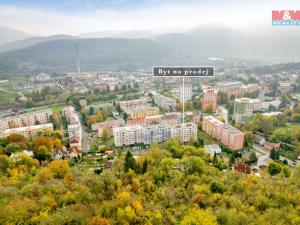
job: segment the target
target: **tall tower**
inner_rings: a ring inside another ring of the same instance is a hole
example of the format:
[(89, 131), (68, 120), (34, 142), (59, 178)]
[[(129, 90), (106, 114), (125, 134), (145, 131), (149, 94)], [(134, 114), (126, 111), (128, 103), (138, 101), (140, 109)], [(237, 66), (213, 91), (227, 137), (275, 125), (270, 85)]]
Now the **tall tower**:
[(81, 72), (80, 69), (80, 65), (79, 52), (77, 43), (75, 47), (76, 49), (76, 56), (77, 70), (77, 75), (79, 76)]

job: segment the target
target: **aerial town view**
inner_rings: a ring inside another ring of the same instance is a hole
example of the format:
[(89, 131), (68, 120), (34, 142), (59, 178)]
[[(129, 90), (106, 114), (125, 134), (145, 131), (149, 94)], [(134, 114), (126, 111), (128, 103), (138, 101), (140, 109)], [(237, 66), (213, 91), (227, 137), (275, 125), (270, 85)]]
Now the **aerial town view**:
[(218, 0), (206, 1), (104, 0), (0, 1), (0, 225), (47, 225), (216, 225), (300, 225), (300, 0), (277, 1), (273, 0), (253, 1)]

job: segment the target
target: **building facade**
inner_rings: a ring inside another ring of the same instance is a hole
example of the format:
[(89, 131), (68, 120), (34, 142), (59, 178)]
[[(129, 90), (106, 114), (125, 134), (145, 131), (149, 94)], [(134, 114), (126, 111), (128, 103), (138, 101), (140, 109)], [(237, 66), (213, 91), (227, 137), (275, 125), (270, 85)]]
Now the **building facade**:
[(206, 89), (203, 91), (202, 104), (202, 108), (203, 112), (206, 112), (208, 107), (209, 106), (211, 105), (213, 112), (215, 112), (217, 108), (218, 91), (214, 89)]
[(114, 141), (117, 147), (130, 145), (141, 144), (151, 144), (153, 141), (162, 142), (170, 138), (177, 138), (183, 142), (188, 142), (191, 138), (196, 139), (197, 137), (197, 125), (194, 123), (184, 123), (186, 124), (172, 125), (161, 125), (139, 126), (140, 125), (134, 126), (118, 127), (113, 129)]
[(154, 102), (157, 106), (164, 109), (168, 111), (174, 111), (176, 107), (176, 100), (160, 94), (156, 92), (151, 92), (153, 96)]
[(198, 126), (194, 123), (183, 123), (185, 124), (180, 124), (173, 126), (171, 126), (171, 137), (173, 138), (177, 138), (183, 142), (187, 142), (191, 140), (189, 139), (193, 139), (196, 140), (197, 138), (197, 132)]
[(144, 142), (144, 128), (141, 126), (127, 126), (125, 127), (117, 127), (113, 129), (114, 140), (115, 144), (117, 147), (124, 146), (139, 144)]
[(38, 136), (38, 133), (44, 131), (49, 131), (53, 132), (53, 125), (52, 123), (48, 123), (46, 124), (36, 125), (30, 126), (26, 126), (17, 128), (7, 129), (2, 133), (2, 136), (8, 136), (12, 134), (19, 134), (23, 135), (26, 139), (32, 139)]
[(233, 113), (233, 117), (236, 123), (243, 123), (250, 119), (253, 115), (254, 108), (254, 104), (255, 102), (248, 98), (243, 98), (239, 99), (235, 99)]
[(184, 102), (183, 101), (185, 102), (189, 100), (191, 100), (192, 96), (192, 85), (186, 85), (183, 87), (184, 86), (180, 86), (180, 102)]
[(18, 128), (26, 126), (32, 126), (40, 124), (45, 124), (49, 122), (50, 118), (53, 114), (52, 110), (44, 110), (46, 111), (42, 111), (36, 112), (23, 114), (16, 116), (4, 118), (3, 117), (0, 121), (0, 131), (4, 131), (7, 129)]
[(127, 101), (121, 101), (119, 102), (121, 110), (127, 113), (133, 111), (135, 111), (143, 109), (148, 102), (148, 99), (144, 98), (143, 99), (139, 99)]
[(239, 150), (243, 148), (244, 142), (244, 138), (245, 134), (239, 130), (230, 125), (226, 124), (211, 116), (205, 116), (207, 117), (203, 117), (202, 124), (202, 130), (215, 139), (219, 140), (221, 143), (233, 150)]
[(150, 116), (159, 115), (160, 111), (158, 107), (145, 107), (143, 108), (142, 108), (138, 110), (136, 110), (128, 111), (129, 116), (130, 114), (131, 119), (135, 119), (144, 118), (147, 116)]
[(144, 144), (150, 144), (154, 141), (156, 141), (160, 143), (170, 138), (171, 136), (171, 130), (170, 126), (156, 125), (153, 125), (145, 127), (144, 132)]

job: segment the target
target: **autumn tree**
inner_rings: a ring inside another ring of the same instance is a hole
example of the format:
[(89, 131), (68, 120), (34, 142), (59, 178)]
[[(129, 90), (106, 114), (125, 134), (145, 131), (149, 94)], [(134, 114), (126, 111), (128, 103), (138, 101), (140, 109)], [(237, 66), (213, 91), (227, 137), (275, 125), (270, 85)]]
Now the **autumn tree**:
[(89, 224), (90, 225), (110, 225), (109, 221), (106, 219), (99, 216), (96, 216), (92, 218)]
[(54, 160), (56, 161), (52, 161), (48, 166), (49, 169), (54, 178), (56, 178), (61, 179), (65, 177), (65, 175), (66, 175), (71, 172), (71, 170), (69, 166), (67, 161), (65, 160)]
[(103, 142), (108, 142), (106, 141), (110, 140), (110, 134), (108, 129), (107, 128), (103, 128), (102, 131), (102, 138)]
[(54, 128), (56, 129), (60, 129), (62, 124), (61, 120), (61, 116), (60, 112), (55, 111), (54, 113), (53, 111), (53, 120)]
[(212, 104), (208, 104), (205, 109), (205, 112), (209, 114), (212, 114), (214, 112), (213, 105)]
[(0, 170), (2, 173), (6, 173), (8, 168), (12, 165), (12, 161), (11, 160), (8, 156), (4, 155), (0, 155)]
[(217, 225), (217, 221), (215, 217), (210, 212), (200, 209), (194, 208), (196, 209), (192, 209), (182, 220), (180, 224), (183, 225)]

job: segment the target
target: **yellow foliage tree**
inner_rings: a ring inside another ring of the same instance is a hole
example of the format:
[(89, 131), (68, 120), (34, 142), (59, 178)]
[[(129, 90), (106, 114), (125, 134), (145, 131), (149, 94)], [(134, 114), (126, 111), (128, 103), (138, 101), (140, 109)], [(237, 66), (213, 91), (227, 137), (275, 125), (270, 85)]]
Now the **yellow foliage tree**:
[(183, 225), (217, 225), (217, 222), (215, 217), (210, 213), (204, 210), (199, 209), (195, 208), (196, 209), (192, 209), (183, 219), (180, 224)]

